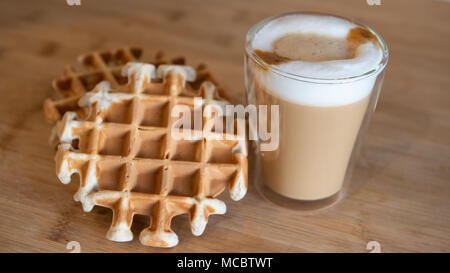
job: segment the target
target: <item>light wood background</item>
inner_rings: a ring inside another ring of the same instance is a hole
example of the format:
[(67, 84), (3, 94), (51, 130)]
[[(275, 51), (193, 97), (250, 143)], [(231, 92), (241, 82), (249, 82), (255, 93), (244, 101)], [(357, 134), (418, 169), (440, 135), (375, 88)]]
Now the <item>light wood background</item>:
[[(79, 241), (82, 252), (365, 252), (367, 243), (373, 240), (380, 243), (382, 252), (450, 252), (450, 3), (442, 1), (381, 0), (382, 6), (368, 6), (365, 0), (343, 1), (181, 1), (91, 1), (81, 0), (81, 7), (69, 6), (63, 1), (0, 1), (0, 252), (66, 252), (67, 241)], [(212, 216), (203, 237), (195, 237), (190, 233), (187, 217), (174, 218), (173, 228), (180, 238), (179, 246), (168, 250), (145, 247), (138, 242), (138, 232), (148, 224), (146, 218), (136, 217), (133, 229), (135, 240), (127, 243), (110, 242), (104, 237), (112, 218), (108, 209), (96, 208), (88, 215), (71, 199), (77, 184), (64, 185), (58, 182), (55, 173), (53, 149), (47, 144), (50, 127), (44, 120), (41, 102), (53, 92), (50, 85), (52, 79), (61, 75), (64, 65), (74, 62), (79, 53), (130, 45), (142, 46), (148, 56), (160, 48), (173, 55), (184, 54), (191, 63), (206, 62), (237, 103), (244, 103), (243, 70), (244, 41), (247, 30), (257, 21), (273, 14), (297, 10), (306, 10), (332, 13), (352, 18), (370, 25), (386, 39), (391, 52), (384, 86), (358, 166), (364, 185), (338, 206), (322, 213), (306, 216), (274, 206), (261, 199), (251, 184), (247, 197), (236, 203), (223, 196), (229, 208), (225, 216)]]

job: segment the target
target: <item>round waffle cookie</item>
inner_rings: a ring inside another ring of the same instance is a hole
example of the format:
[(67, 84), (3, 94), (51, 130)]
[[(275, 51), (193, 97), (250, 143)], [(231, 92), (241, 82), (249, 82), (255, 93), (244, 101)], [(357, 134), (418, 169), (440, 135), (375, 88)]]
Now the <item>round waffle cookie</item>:
[(192, 232), (196, 236), (203, 234), (210, 214), (225, 214), (226, 204), (216, 197), (228, 187), (232, 199), (236, 201), (244, 197), (247, 190), (247, 145), (245, 133), (236, 129), (240, 119), (232, 119), (236, 133), (225, 133), (210, 122), (218, 116), (207, 115), (200, 118), (202, 127), (188, 126), (176, 127), (184, 138), (174, 137), (173, 131), (180, 117), (173, 114), (173, 108), (180, 106), (189, 111), (192, 118), (199, 109), (203, 113), (208, 109), (219, 109), (228, 103), (217, 94), (216, 85), (205, 80), (196, 91), (189, 82), (195, 82), (197, 72), (192, 67), (177, 65), (159, 65), (155, 72), (155, 66), (141, 63), (129, 63), (123, 69), (123, 75), (128, 77), (128, 84), (114, 89), (108, 82), (100, 82), (94, 90), (83, 95), (79, 101), (79, 106), (89, 109), (87, 115), (81, 119), (76, 112), (66, 112), (62, 120), (57, 123), (56, 130), (60, 142), (55, 159), (57, 176), (62, 183), (70, 183), (72, 173), (78, 173), (80, 177), (80, 186), (74, 198), (81, 202), (85, 211), (90, 211), (96, 204), (113, 210), (113, 220), (106, 238), (115, 241), (129, 241), (134, 236), (130, 230), (134, 214), (150, 216), (150, 226), (141, 231), (140, 240), (142, 244), (157, 247), (172, 247), (178, 244), (178, 237), (171, 229), (171, 221), (174, 216), (188, 213)]

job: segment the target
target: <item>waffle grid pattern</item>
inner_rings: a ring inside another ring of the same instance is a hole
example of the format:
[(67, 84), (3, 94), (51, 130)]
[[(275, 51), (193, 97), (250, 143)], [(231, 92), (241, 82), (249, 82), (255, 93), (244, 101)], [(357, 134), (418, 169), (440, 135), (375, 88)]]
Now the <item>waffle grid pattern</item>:
[[(94, 52), (81, 55), (77, 58), (80, 65), (76, 67), (66, 66), (62, 77), (55, 79), (52, 83), (53, 88), (59, 97), (58, 99), (47, 98), (44, 102), (43, 108), (46, 120), (51, 123), (61, 119), (65, 112), (72, 111), (79, 112), (79, 115), (83, 114), (84, 108), (79, 108), (78, 103), (79, 99), (102, 81), (108, 81), (113, 89), (126, 85), (128, 81), (121, 73), (124, 66), (129, 62), (135, 62), (141, 60), (143, 55), (143, 50), (138, 47), (126, 47), (107, 51)], [(158, 51), (148, 62), (153, 64), (157, 67), (162, 64), (185, 65), (186, 61), (184, 57), (167, 58), (162, 51)], [(195, 82), (191, 83), (196, 90), (204, 80), (212, 81), (217, 87), (219, 85), (209, 72), (204, 64), (201, 64), (196, 67), (197, 77)], [(225, 96), (222, 88), (218, 87), (218, 90), (221, 96)]]
[[(100, 83), (93, 92), (89, 92), (80, 100), (80, 104), (91, 109), (86, 120), (78, 120), (75, 112), (66, 112), (58, 129), (60, 143), (56, 157), (58, 178), (64, 183), (69, 183), (72, 173), (80, 173), (81, 185), (74, 198), (82, 203), (85, 211), (90, 211), (95, 204), (113, 209), (114, 214), (112, 224), (107, 234), (108, 239), (116, 241), (128, 241), (132, 239), (131, 227), (133, 215), (138, 214), (150, 216), (150, 226), (141, 232), (140, 241), (145, 245), (161, 247), (172, 247), (178, 243), (178, 237), (170, 228), (172, 218), (177, 215), (188, 213), (190, 217), (191, 229), (194, 235), (201, 235), (205, 229), (209, 214), (224, 214), (227, 208), (223, 202), (215, 198), (228, 186), (232, 199), (239, 200), (245, 195), (247, 187), (247, 145), (244, 136), (215, 132), (215, 127), (208, 127), (212, 117), (202, 119), (203, 128), (200, 133), (195, 128), (181, 128), (191, 138), (177, 140), (172, 137), (171, 129), (178, 118), (171, 117), (173, 107), (180, 105), (187, 106), (193, 115), (195, 100), (191, 91), (185, 88), (185, 80), (195, 80), (195, 70), (190, 67), (160, 65), (155, 75), (164, 80), (160, 82), (150, 80), (155, 77), (154, 66), (143, 64), (131, 63), (124, 68), (124, 72), (128, 72), (129, 83), (125, 86), (111, 90), (111, 86), (105, 82)], [(207, 107), (222, 107), (225, 102), (217, 100), (216, 87), (210, 82), (204, 82), (200, 88), (202, 113)], [(77, 148), (70, 144), (78, 139)]]
[(127, 79), (121, 76), (121, 71), (124, 65), (129, 62), (138, 61), (142, 54), (142, 49), (131, 47), (129, 48), (122, 48), (110, 51), (96, 52), (86, 54), (79, 56), (78, 61), (82, 64), (82, 68), (78, 71), (71, 66), (67, 66), (62, 77), (53, 81), (52, 86), (62, 98), (54, 100), (49, 98), (44, 102), (44, 110), (46, 119), (50, 122), (58, 120), (67, 111), (73, 111), (78, 109), (78, 100), (86, 93), (91, 90), (100, 82), (104, 80), (108, 81), (114, 89), (127, 83)]

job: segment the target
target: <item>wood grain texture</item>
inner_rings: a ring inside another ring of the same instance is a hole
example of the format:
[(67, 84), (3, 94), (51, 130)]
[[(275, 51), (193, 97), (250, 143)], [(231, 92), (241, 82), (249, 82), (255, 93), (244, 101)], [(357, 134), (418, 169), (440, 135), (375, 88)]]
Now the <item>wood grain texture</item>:
[[(442, 1), (382, 1), (382, 6), (368, 6), (364, 0), (344, 1), (181, 1), (82, 1), (81, 7), (70, 7), (63, 1), (0, 1), (0, 184), (0, 252), (65, 252), (68, 241), (80, 241), (82, 252), (290, 252), (366, 252), (366, 244), (371, 240), (379, 241), (382, 252), (450, 252), (450, 16), (450, 4)], [(190, 232), (187, 217), (174, 218), (173, 228), (180, 238), (180, 244), (173, 249), (165, 250), (142, 246), (137, 239), (138, 232), (147, 225), (147, 218), (136, 217), (133, 229), (136, 238), (130, 243), (109, 242), (104, 237), (112, 219), (108, 209), (96, 208), (89, 215), (83, 212), (80, 205), (71, 200), (78, 184), (63, 185), (57, 181), (54, 168), (54, 151), (47, 143), (50, 127), (44, 120), (41, 102), (52, 93), (51, 80), (61, 74), (65, 64), (73, 62), (78, 54), (100, 49), (109, 49), (129, 45), (140, 45), (148, 53), (161, 49), (173, 55), (183, 54), (192, 62), (205, 62), (237, 103), (244, 103), (243, 70), (244, 36), (251, 25), (270, 15), (297, 10), (306, 10), (332, 13), (352, 18), (371, 26), (384, 37), (390, 48), (391, 56), (380, 101), (374, 116), (358, 167), (364, 185), (336, 207), (321, 213), (306, 216), (274, 206), (261, 199), (251, 184), (247, 197), (236, 203), (223, 195), (229, 210), (225, 216), (212, 216), (203, 237), (195, 237)]]

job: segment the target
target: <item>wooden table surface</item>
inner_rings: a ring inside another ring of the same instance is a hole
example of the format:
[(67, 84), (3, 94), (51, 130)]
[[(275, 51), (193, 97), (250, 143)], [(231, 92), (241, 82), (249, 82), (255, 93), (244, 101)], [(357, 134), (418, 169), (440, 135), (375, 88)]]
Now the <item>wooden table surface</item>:
[[(81, 1), (82, 6), (69, 6), (63, 1), (0, 1), (0, 184), (0, 252), (67, 252), (66, 245), (69, 241), (79, 241), (82, 252), (365, 252), (368, 241), (378, 241), (382, 252), (450, 252), (450, 3), (443, 1), (382, 0), (382, 6), (368, 6), (365, 0), (345, 1), (153, 1)], [(206, 62), (237, 104), (244, 102), (243, 65), (243, 48), (246, 32), (257, 21), (273, 14), (297, 10), (306, 10), (332, 13), (355, 19), (371, 26), (387, 40), (391, 54), (381, 98), (373, 118), (357, 170), (365, 175), (357, 177), (365, 184), (336, 207), (323, 212), (307, 216), (272, 205), (261, 198), (251, 183), (247, 196), (239, 202), (233, 202), (224, 194), (228, 209), (227, 215), (212, 215), (203, 237), (195, 237), (190, 232), (187, 216), (175, 217), (172, 227), (180, 238), (179, 246), (167, 250), (142, 246), (137, 239), (138, 232), (147, 225), (147, 218), (137, 216), (133, 228), (135, 239), (127, 243), (111, 242), (104, 238), (111, 221), (111, 211), (98, 207), (86, 214), (72, 198), (77, 184), (63, 185), (55, 178), (54, 151), (47, 143), (51, 126), (44, 121), (42, 102), (52, 94), (51, 80), (61, 75), (65, 64), (74, 63), (79, 53), (131, 45), (143, 46), (147, 56), (160, 49), (174, 55), (184, 54), (191, 63)]]

